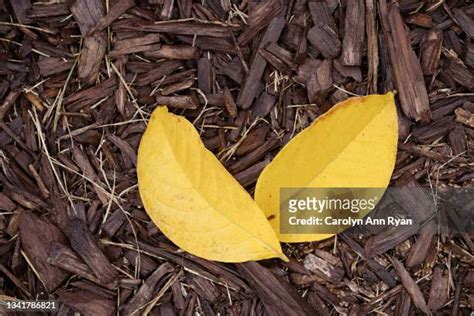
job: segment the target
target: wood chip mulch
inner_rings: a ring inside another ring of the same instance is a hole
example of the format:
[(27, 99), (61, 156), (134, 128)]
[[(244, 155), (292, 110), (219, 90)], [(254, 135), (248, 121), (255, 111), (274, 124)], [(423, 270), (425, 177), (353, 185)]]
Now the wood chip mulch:
[(194, 123), (207, 146), (250, 193), (260, 172), (291, 138), (336, 103), (352, 96), (396, 90), (399, 109), (400, 145), (392, 186), (447, 186), (472, 187), (474, 176), (474, 3), (461, 0), (432, 1), (338, 0), (193, 1), (189, 0), (87, 0), (57, 1), (0, 0), (0, 300), (13, 297), (20, 299), (54, 299), (60, 303), (58, 315), (133, 315), (312, 315), (419, 314), (468, 315), (474, 306), (474, 249), (471, 235), (436, 235), (428, 230), (400, 228), (369, 234), (344, 233), (323, 242), (284, 245), (290, 263), (273, 260), (235, 264), (212, 263), (183, 252), (166, 239), (146, 215), (139, 198), (135, 173), (137, 147), (151, 111), (159, 104), (165, 104)]

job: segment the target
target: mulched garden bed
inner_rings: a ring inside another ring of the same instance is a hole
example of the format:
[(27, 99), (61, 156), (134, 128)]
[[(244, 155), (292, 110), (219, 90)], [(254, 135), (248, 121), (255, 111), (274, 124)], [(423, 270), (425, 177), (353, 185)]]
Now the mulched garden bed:
[(335, 104), (351, 96), (396, 90), (399, 109), (399, 151), (391, 186), (431, 187), (472, 187), (474, 175), (474, 5), (471, 1), (359, 0), (294, 1), (168, 0), (97, 0), (57, 1), (0, 0), (0, 299), (58, 299), (60, 315), (154, 314), (159, 315), (286, 315), (439, 314), (468, 315), (474, 306), (474, 246), (471, 233), (434, 235), (430, 230), (400, 228), (374, 233), (353, 230), (321, 242), (284, 245), (284, 251), (292, 260), (288, 263), (276, 260), (238, 264), (213, 263), (180, 251), (160, 233), (141, 206), (135, 172), (138, 144), (152, 110), (160, 103), (193, 122), (206, 145), (250, 193), (260, 172), (290, 139)]

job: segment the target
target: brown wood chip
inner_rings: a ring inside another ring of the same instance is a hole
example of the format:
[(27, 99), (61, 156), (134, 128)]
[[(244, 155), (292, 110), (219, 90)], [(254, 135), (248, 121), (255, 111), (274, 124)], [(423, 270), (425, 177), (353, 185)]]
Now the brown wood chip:
[[(258, 85), (267, 64), (264, 58), (259, 54), (255, 54), (250, 67), (249, 73), (244, 80), (244, 84), (237, 99), (237, 103), (244, 109), (248, 109), (251, 105), (257, 93)], [(284, 17), (277, 16), (272, 20), (259, 44), (259, 49), (264, 48), (267, 44), (272, 43), (277, 41), (283, 29), (285, 21)]]
[(301, 300), (300, 296), (290, 287), (271, 273), (268, 269), (255, 262), (250, 262), (246, 263), (238, 264), (239, 271), (247, 277), (252, 287), (256, 294), (263, 302), (268, 313), (274, 315), (306, 315), (314, 313), (309, 305)]
[(402, 110), (409, 118), (426, 123), (431, 120), (431, 114), (428, 97), (420, 64), (413, 50), (410, 45), (404, 24), (399, 11), (395, 4), (386, 4), (385, 0), (380, 1), (380, 16), (384, 33), (384, 39), (387, 46), (391, 61), (396, 84), (399, 95)]
[(48, 263), (48, 252), (51, 245), (55, 242), (66, 244), (66, 238), (59, 229), (50, 223), (43, 220), (36, 215), (28, 211), (22, 213), (19, 228), (22, 245), (30, 264), (32, 264), (35, 272), (36, 273), (48, 292), (52, 292), (57, 287), (68, 277), (68, 273)]
[(365, 35), (365, 8), (364, 1), (354, 0), (348, 0), (346, 8), (346, 14), (344, 26), (345, 28), (344, 37), (342, 45), (342, 55), (341, 60), (344, 65), (351, 66), (360, 66), (362, 57), (362, 52)]
[(439, 62), (441, 54), (441, 50), (443, 42), (443, 32), (439, 30), (429, 30), (424, 36), (421, 45), (421, 67), (424, 75), (432, 75), (436, 71), (439, 66)]
[(402, 263), (395, 258), (391, 257), (391, 261), (404, 287), (407, 291), (412, 299), (414, 304), (426, 315), (432, 315), (428, 307), (421, 291), (417, 283), (413, 279), (408, 272), (404, 267)]
[(186, 109), (195, 109), (198, 107), (198, 103), (196, 99), (192, 96), (184, 96), (181, 95), (177, 96), (157, 96), (156, 98), (156, 102), (161, 105), (165, 105), (173, 108)]
[(163, 58), (164, 59), (178, 59), (182, 60), (193, 59), (197, 58), (199, 56), (198, 49), (195, 47), (184, 45), (162, 45), (161, 47), (154, 49), (146, 51), (144, 55), (150, 57), (159, 59)]
[(71, 246), (94, 273), (96, 277), (104, 283), (109, 283), (115, 280), (117, 276), (117, 272), (113, 267), (99, 246), (97, 241), (83, 221), (79, 219), (72, 219), (70, 222), (70, 230), (69, 235)]
[(157, 268), (145, 281), (140, 287), (136, 293), (123, 308), (122, 313), (125, 315), (138, 315), (142, 313), (146, 305), (153, 297), (156, 293), (157, 285), (165, 276), (174, 271), (174, 269), (170, 263), (164, 263)]
[(96, 315), (98, 314), (106, 316), (115, 314), (115, 303), (113, 300), (100, 297), (96, 294), (92, 292), (83, 290), (79, 290), (71, 291), (62, 290), (58, 292), (59, 301), (67, 306), (73, 310), (84, 315)]
[(229, 31), (231, 31), (233, 27), (229, 27), (221, 23), (215, 22), (193, 21), (161, 21), (151, 25), (145, 25), (137, 29), (143, 31), (147, 31), (163, 33), (174, 34), (197, 36), (222, 37), (229, 37)]

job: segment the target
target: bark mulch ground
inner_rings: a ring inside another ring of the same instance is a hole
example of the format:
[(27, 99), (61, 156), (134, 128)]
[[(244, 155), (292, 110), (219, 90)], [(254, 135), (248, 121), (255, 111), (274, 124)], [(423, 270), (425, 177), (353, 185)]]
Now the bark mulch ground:
[(135, 173), (137, 147), (150, 113), (157, 104), (165, 104), (194, 123), (207, 147), (215, 153), (241, 184), (251, 192), (259, 173), (291, 138), (336, 103), (352, 96), (396, 90), (399, 109), (400, 145), (391, 185), (412, 187), (447, 186), (472, 187), (474, 175), (474, 5), (471, 1), (361, 0), (267, 0), (259, 2), (220, 0), (115, 0), (37, 1), (23, 0), (0, 0), (0, 298), (59, 300), (59, 315), (155, 314), (160, 315), (289, 315), (436, 314), (467, 315), (474, 306), (473, 234), (433, 234), (430, 230), (399, 228), (373, 233), (346, 232), (323, 242), (284, 245), (285, 253), (292, 259), (289, 263), (273, 260), (240, 264), (224, 264), (206, 261), (181, 251), (166, 239), (146, 215), (139, 198)]

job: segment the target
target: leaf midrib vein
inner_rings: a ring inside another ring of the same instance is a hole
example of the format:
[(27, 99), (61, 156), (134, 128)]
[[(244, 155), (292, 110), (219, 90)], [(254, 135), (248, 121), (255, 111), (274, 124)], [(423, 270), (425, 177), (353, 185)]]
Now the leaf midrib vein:
[[(246, 233), (252, 238), (256, 240), (263, 245), (269, 249), (270, 249), (279, 256), (281, 253), (268, 244), (257, 236), (250, 232), (242, 226), (236, 223), (230, 219), (224, 214), (218, 211), (213, 207), (209, 200), (205, 195), (201, 194), (194, 184), (190, 177), (183, 166), (179, 162), (175, 153), (174, 149), (171, 145), (170, 139), (166, 128), (163, 128), (164, 132), (164, 135), (166, 139), (166, 143), (178, 167), (192, 186), (192, 187), (203, 199), (209, 207), (209, 209), (218, 214), (228, 221), (231, 224), (236, 226), (240, 229)], [(208, 153), (208, 154), (212, 155), (213, 159), (216, 159), (212, 153), (207, 148), (203, 148), (203, 151)], [(198, 158), (202, 160), (202, 153), (200, 153)], [(269, 229), (273, 229), (269, 223)], [(199, 135), (197, 140), (200, 141)], [(183, 146), (187, 149), (189, 147)], [(217, 162), (219, 165), (220, 163), (218, 160)], [(197, 132), (194, 130), (195, 134)]]

